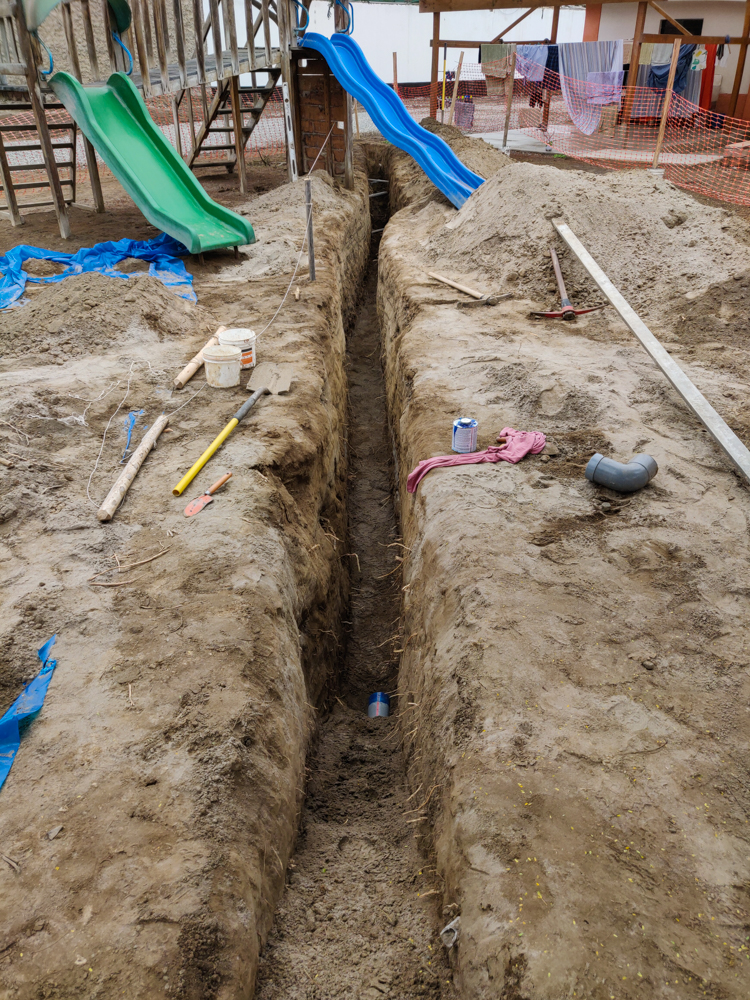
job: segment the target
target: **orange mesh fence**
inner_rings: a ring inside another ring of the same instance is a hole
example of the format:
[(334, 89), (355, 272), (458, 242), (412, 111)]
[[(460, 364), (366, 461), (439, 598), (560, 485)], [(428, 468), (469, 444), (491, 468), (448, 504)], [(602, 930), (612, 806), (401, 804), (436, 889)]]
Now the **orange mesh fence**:
[[(532, 82), (518, 76), (514, 79), (508, 131), (538, 139), (553, 150), (609, 169), (649, 168), (653, 165), (666, 91), (644, 87), (605, 86), (566, 78), (546, 70), (542, 81)], [(699, 107), (674, 93), (669, 104), (666, 127), (657, 166), (664, 169), (665, 177), (677, 185), (729, 203), (750, 204), (750, 121), (723, 115)], [(456, 98), (453, 124), (470, 134), (492, 134), (496, 142), (501, 141), (505, 123), (510, 79), (492, 75), (492, 66), (464, 63)], [(429, 114), (431, 90), (429, 86), (399, 87), (399, 92), (409, 112), (417, 121)], [(446, 107), (441, 111), (442, 81), (431, 89), (438, 120), (448, 122), (454, 83), (450, 79), (446, 84)], [(518, 56), (518, 72), (527, 71), (523, 60)]]
[[(17, 197), (21, 208), (25, 203), (38, 202), (46, 188), (33, 186), (35, 181), (41, 185), (47, 181), (41, 150), (17, 148), (35, 145), (38, 141), (33, 115), (30, 111), (2, 117), (3, 126), (18, 126), (3, 131), (2, 135), (15, 186), (21, 184), (30, 185), (17, 190)], [(281, 90), (271, 96), (246, 145), (246, 158), (264, 161), (285, 157), (285, 133)], [(46, 114), (61, 178), (64, 183), (63, 191), (67, 199), (73, 196), (73, 167), (66, 165), (72, 161), (72, 151), (67, 145), (71, 140), (73, 123), (66, 110), (49, 110)], [(192, 102), (194, 138), (198, 136), (204, 120), (204, 115), (200, 88), (186, 93), (179, 107), (179, 129), (183, 155), (187, 156), (193, 149), (188, 101), (188, 93)], [(171, 98), (162, 96), (145, 99), (152, 119), (172, 145), (176, 146), (176, 131)], [(233, 134), (226, 132), (209, 132), (202, 145), (199, 158), (201, 162), (233, 158), (233, 151), (217, 147), (233, 140)], [(76, 129), (75, 156), (78, 184), (86, 181), (86, 162), (82, 134)], [(254, 97), (249, 94), (241, 94), (243, 111), (249, 111)], [(231, 114), (226, 122), (216, 121), (218, 125), (232, 126)], [(209, 107), (213, 96), (211, 88), (206, 88)], [(97, 155), (101, 170), (104, 165)]]

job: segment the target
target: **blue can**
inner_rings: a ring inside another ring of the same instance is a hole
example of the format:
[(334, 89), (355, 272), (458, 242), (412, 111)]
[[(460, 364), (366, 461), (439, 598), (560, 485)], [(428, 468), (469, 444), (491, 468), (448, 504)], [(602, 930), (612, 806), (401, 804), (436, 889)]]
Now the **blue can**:
[(375, 692), (370, 696), (368, 704), (368, 716), (372, 718), (389, 716), (390, 700), (389, 695), (384, 692)]
[(452, 445), (452, 450), (457, 453), (464, 454), (472, 453), (477, 450), (478, 420), (471, 418), (459, 418), (453, 422)]

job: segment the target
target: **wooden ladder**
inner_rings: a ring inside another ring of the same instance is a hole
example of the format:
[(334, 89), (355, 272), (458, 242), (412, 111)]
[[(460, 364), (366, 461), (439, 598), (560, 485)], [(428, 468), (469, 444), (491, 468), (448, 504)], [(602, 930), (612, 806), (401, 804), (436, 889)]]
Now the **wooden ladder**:
[[(0, 103), (0, 189), (5, 199), (5, 204), (0, 204), (0, 211), (7, 211), (12, 225), (17, 226), (23, 222), (19, 209), (54, 206), (54, 200), (18, 202), (17, 192), (26, 190), (30, 191), (52, 187), (44, 161), (43, 148), (36, 123), (7, 122), (6, 115), (32, 111), (32, 104), (22, 102)], [(64, 195), (65, 205), (73, 203), (76, 197), (76, 148), (77, 128), (73, 119), (60, 122), (46, 122), (59, 175), (62, 170), (67, 171), (67, 176), (60, 175), (60, 186), (69, 189), (69, 193)], [(25, 133), (28, 137), (27, 141), (8, 143), (5, 137), (10, 133)], [(44, 111), (66, 111), (60, 103), (44, 103)], [(18, 162), (18, 154), (38, 154), (40, 155), (20, 158), (31, 162)], [(61, 160), (57, 154), (58, 149), (68, 151)], [(28, 179), (32, 173), (45, 176)], [(8, 153), (14, 162), (9, 162)]]
[[(236, 78), (219, 81), (206, 118), (197, 135), (192, 152), (188, 159), (188, 165), (191, 169), (224, 165), (230, 173), (237, 165), (237, 148), (233, 117), (232, 94), (233, 89), (238, 96), (242, 125), (242, 150), (246, 147), (249, 138), (260, 119), (281, 75), (281, 68), (275, 67), (267, 71), (266, 86), (239, 87), (233, 84)], [(199, 159), (201, 153), (209, 155), (219, 150), (224, 151), (224, 157)], [(219, 142), (206, 142), (210, 134), (223, 140)], [(251, 103), (242, 98), (251, 96)]]

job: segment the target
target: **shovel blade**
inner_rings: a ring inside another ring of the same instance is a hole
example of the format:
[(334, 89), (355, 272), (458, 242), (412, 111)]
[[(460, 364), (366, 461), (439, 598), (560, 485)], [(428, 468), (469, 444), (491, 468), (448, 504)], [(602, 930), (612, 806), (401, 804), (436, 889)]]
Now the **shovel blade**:
[(209, 494), (205, 494), (191, 501), (186, 507), (184, 513), (185, 517), (189, 517), (193, 516), (202, 510), (205, 506), (213, 501), (213, 497)]

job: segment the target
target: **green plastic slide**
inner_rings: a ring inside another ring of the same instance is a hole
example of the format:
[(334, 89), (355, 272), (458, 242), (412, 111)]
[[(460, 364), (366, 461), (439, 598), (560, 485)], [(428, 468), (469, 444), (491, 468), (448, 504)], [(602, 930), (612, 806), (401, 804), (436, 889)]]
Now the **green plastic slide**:
[(58, 72), (50, 80), (51, 87), (88, 139), (150, 223), (180, 241), (194, 254), (218, 248), (253, 243), (255, 239), (253, 228), (246, 219), (213, 201), (151, 118), (138, 90), (123, 73), (113, 73), (104, 87), (85, 87), (67, 73)]

